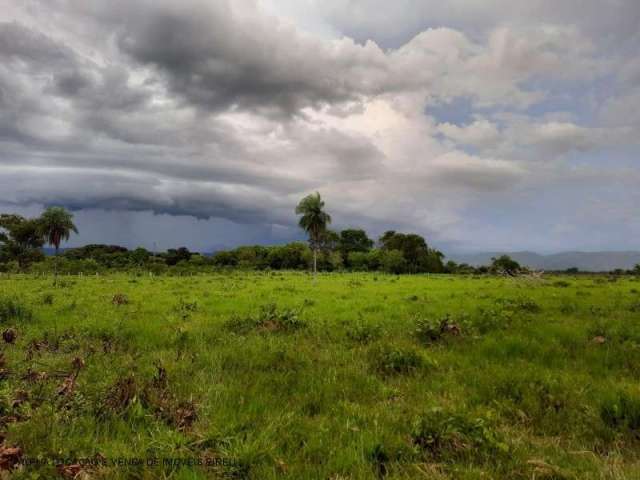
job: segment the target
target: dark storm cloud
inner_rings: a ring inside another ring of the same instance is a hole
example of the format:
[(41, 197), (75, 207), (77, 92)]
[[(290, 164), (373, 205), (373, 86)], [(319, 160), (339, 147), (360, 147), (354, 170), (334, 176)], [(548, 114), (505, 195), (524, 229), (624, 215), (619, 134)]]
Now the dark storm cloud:
[(231, 107), (277, 113), (294, 114), (304, 107), (328, 103), (332, 104), (356, 99), (366, 87), (366, 79), (359, 75), (354, 75), (356, 69), (370, 66), (367, 58), (348, 41), (329, 49), (321, 42), (300, 34), (291, 27), (280, 24), (277, 19), (260, 16), (251, 8), (240, 14), (232, 9), (229, 2), (189, 2), (189, 9), (177, 3), (161, 2), (118, 3), (109, 16), (115, 22), (121, 25), (116, 34), (116, 42), (121, 51), (131, 56), (137, 62), (155, 67), (165, 76), (172, 91), (182, 96), (194, 105), (216, 111)]
[[(287, 1), (252, 0), (122, 1), (25, 0), (24, 4), (0, 0), (7, 22), (0, 24), (0, 203), (20, 209), (35, 205), (65, 204), (87, 221), (87, 208), (116, 226), (121, 216), (182, 226), (185, 236), (202, 231), (204, 217), (217, 225), (240, 224), (238, 241), (253, 237), (244, 226), (262, 235), (275, 224), (283, 239), (295, 238), (293, 207), (302, 195), (320, 189), (340, 226), (363, 226), (377, 233), (388, 227), (415, 230), (454, 244), (470, 242), (475, 233), (464, 231), (466, 207), (471, 203), (476, 211), (494, 208), (491, 198), (503, 198), (505, 221), (520, 212), (509, 211), (510, 200), (526, 190), (533, 198), (552, 189), (557, 198), (573, 196), (557, 206), (576, 204), (577, 188), (565, 193), (563, 186), (580, 182), (590, 185), (633, 176), (621, 173), (613, 161), (592, 158), (619, 145), (637, 153), (638, 102), (640, 89), (637, 84), (638, 2), (620, 1), (617, 8), (602, 8), (600, 2), (509, 2), (505, 0), (436, 2), (401, 0), (395, 3), (333, 0), (305, 2), (321, 35), (306, 33), (279, 15)], [(429, 105), (453, 104), (468, 98), (466, 115), (431, 116)], [(566, 163), (567, 156), (591, 154), (592, 173), (587, 176)], [(628, 206), (596, 204), (595, 217), (602, 211), (628, 210)], [(325, 34), (338, 30), (362, 42)], [(545, 114), (537, 115), (531, 107), (543, 101)], [(276, 7), (270, 15), (262, 7), (270, 3)]]

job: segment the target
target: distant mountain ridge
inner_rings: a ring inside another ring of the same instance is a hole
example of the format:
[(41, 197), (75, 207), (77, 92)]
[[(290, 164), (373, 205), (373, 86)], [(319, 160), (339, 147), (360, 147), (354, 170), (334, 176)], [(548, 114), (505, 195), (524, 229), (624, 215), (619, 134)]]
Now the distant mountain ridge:
[(616, 269), (632, 269), (635, 265), (640, 264), (640, 251), (618, 251), (582, 252), (574, 251), (545, 255), (538, 254), (534, 252), (523, 251), (521, 252), (486, 252), (467, 254), (455, 254), (447, 255), (447, 259), (462, 263), (467, 263), (474, 266), (487, 265), (491, 263), (491, 258), (506, 254), (521, 264), (535, 269), (550, 270), (563, 270), (575, 267), (582, 271), (596, 272), (609, 271)]

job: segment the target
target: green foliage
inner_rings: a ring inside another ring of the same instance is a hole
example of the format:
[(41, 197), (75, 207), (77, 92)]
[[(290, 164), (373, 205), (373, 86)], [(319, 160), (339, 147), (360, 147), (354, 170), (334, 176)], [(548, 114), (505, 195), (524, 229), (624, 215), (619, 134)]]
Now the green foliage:
[(73, 215), (62, 207), (50, 207), (44, 211), (38, 221), (42, 235), (47, 243), (55, 247), (57, 251), (62, 241), (68, 240), (72, 232), (79, 233), (73, 221)]
[(381, 338), (382, 334), (382, 329), (379, 325), (375, 325), (358, 322), (348, 327), (347, 332), (347, 337), (352, 341), (363, 344), (366, 344)]
[(428, 318), (421, 318), (417, 320), (414, 331), (414, 335), (423, 343), (431, 343), (436, 342), (448, 336), (456, 336), (460, 334), (461, 330), (460, 326), (453, 322), (449, 314), (448, 314), (440, 319)]
[(407, 269), (407, 262), (404, 257), (402, 251), (398, 250), (391, 250), (383, 252), (381, 260), (381, 267), (383, 271), (388, 273), (399, 274), (404, 273)]
[(339, 249), (342, 256), (347, 265), (350, 265), (350, 261), (351, 255), (357, 253), (364, 254), (373, 248), (374, 242), (367, 235), (365, 231), (361, 229), (347, 229), (340, 232), (339, 245)]
[(17, 321), (28, 321), (32, 319), (32, 313), (31, 309), (18, 299), (10, 297), (0, 296), (0, 324), (4, 324)]
[[(393, 273), (413, 273), (430, 272), (432, 273), (443, 272), (445, 269), (443, 262), (444, 255), (439, 251), (429, 248), (424, 238), (416, 234), (408, 234), (398, 233), (394, 231), (387, 231), (380, 237), (379, 241), (382, 249), (385, 253), (400, 252), (404, 262), (402, 266), (395, 266)], [(398, 263), (395, 259), (389, 262)], [(393, 253), (393, 257), (397, 257), (397, 254)], [(389, 270), (383, 267), (385, 271)]]
[(499, 456), (505, 457), (509, 452), (509, 447), (487, 420), (481, 417), (472, 417), (456, 412), (449, 412), (439, 408), (433, 408), (415, 422), (412, 434), (413, 442), (429, 457), (436, 460), (465, 460), (477, 462), (498, 461)]
[(252, 331), (258, 331), (263, 333), (272, 332), (292, 332), (306, 327), (306, 322), (300, 318), (298, 310), (290, 309), (278, 309), (275, 304), (262, 305), (257, 315), (249, 316), (239, 316), (235, 315), (226, 322), (226, 328), (238, 334), (246, 334)]
[(522, 268), (518, 262), (514, 260), (508, 255), (503, 255), (496, 258), (492, 258), (492, 263), (490, 268), (493, 273), (499, 273), (503, 274), (514, 275), (520, 272)]
[(623, 391), (611, 394), (603, 401), (600, 407), (600, 416), (605, 425), (615, 430), (632, 434), (640, 438), (640, 397)]
[(40, 249), (44, 243), (41, 231), (41, 222), (37, 219), (29, 219), (16, 215), (1, 214), (0, 217), (0, 263), (7, 263), (15, 261), (19, 269), (23, 269), (35, 262), (42, 260), (43, 255)]
[(325, 204), (318, 192), (314, 193), (303, 198), (295, 208), (295, 213), (301, 216), (299, 220), (299, 226), (308, 233), (310, 243), (313, 249), (319, 249), (328, 225), (333, 221), (330, 215), (324, 211)]
[(416, 349), (390, 345), (381, 345), (371, 351), (371, 362), (374, 369), (378, 372), (384, 375), (405, 374), (413, 373), (425, 365), (425, 360)]

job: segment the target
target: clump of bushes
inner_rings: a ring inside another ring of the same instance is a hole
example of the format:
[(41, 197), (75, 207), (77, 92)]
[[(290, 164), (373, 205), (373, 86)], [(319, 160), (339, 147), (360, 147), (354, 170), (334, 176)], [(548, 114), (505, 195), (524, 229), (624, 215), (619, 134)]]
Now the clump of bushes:
[(14, 298), (6, 297), (0, 297), (0, 324), (16, 320), (27, 321), (31, 320), (32, 316), (31, 310), (18, 300)]
[(257, 315), (241, 316), (234, 316), (225, 323), (226, 328), (238, 334), (245, 334), (255, 330), (265, 332), (292, 332), (306, 327), (306, 322), (300, 318), (298, 310), (292, 309), (278, 309), (275, 304), (268, 304), (261, 307)]
[(378, 372), (384, 375), (409, 374), (415, 372), (424, 366), (426, 362), (419, 352), (414, 349), (390, 345), (385, 345), (371, 351), (371, 363), (373, 368)]
[(492, 427), (486, 419), (478, 417), (476, 418), (453, 412), (447, 412), (439, 408), (434, 408), (417, 420), (414, 424), (412, 435), (413, 443), (418, 447), (428, 456), (435, 460), (457, 460), (480, 461), (494, 458), (499, 455), (504, 455), (509, 452), (509, 448), (502, 438)]

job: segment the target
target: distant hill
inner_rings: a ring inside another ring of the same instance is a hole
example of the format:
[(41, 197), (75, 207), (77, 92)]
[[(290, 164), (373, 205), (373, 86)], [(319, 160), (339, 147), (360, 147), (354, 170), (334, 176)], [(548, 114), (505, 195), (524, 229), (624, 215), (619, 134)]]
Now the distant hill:
[(525, 251), (521, 252), (487, 252), (468, 254), (451, 254), (446, 257), (459, 263), (467, 263), (474, 266), (487, 265), (491, 263), (491, 258), (505, 254), (509, 256), (520, 263), (534, 269), (551, 270), (563, 270), (577, 266), (578, 270), (594, 272), (609, 271), (616, 269), (632, 269), (635, 265), (640, 264), (640, 252), (629, 251), (625, 252), (606, 251), (602, 252), (564, 252), (547, 255), (542, 255), (532, 252)]

